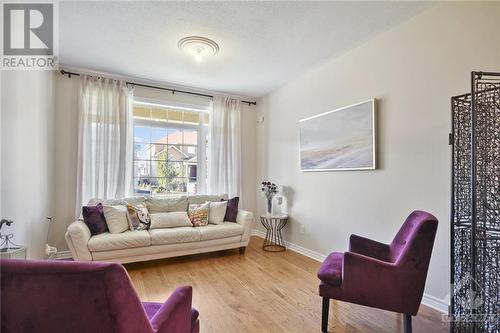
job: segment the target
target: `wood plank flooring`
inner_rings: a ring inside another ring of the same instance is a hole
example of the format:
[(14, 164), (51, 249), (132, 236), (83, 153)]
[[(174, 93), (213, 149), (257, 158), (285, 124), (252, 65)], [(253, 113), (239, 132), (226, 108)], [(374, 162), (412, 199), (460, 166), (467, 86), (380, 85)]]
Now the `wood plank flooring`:
[[(223, 332), (233, 333), (242, 332), (320, 332), (321, 314), (321, 299), (318, 295), (318, 281), (316, 274), (321, 263), (289, 250), (279, 253), (262, 252), (262, 238), (253, 237), (244, 255), (238, 254), (238, 249), (198, 255), (125, 265), (142, 301), (164, 302), (175, 288), (182, 285), (193, 285), (193, 304), (200, 312), (200, 333)], [(330, 307), (329, 332), (348, 333), (361, 332), (366, 333), (393, 332), (403, 332), (401, 315), (384, 311), (341, 302), (332, 301)], [(449, 332), (442, 322), (440, 313), (422, 305), (419, 314), (413, 320), (413, 332), (418, 333)]]

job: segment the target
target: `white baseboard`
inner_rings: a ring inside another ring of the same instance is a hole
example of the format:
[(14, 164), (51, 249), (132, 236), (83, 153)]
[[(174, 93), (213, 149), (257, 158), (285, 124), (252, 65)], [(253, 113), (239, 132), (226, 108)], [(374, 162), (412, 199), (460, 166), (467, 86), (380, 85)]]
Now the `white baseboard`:
[(61, 251), (57, 253), (55, 259), (58, 260), (72, 259), (72, 255), (70, 251)]
[[(449, 303), (446, 301), (425, 293), (423, 294), (422, 304), (423, 304), (433, 309), (445, 314), (448, 314)], [(286, 241), (285, 242), (286, 248), (313, 259), (317, 261), (323, 262), (327, 256), (322, 254), (308, 249), (296, 244)], [(252, 231), (252, 235), (262, 238), (265, 238), (265, 232), (255, 229)]]
[(444, 314), (448, 314), (448, 309), (450, 304), (446, 300), (440, 299), (434, 296), (427, 294), (424, 293), (422, 301), (422, 304), (426, 305), (426, 306), (438, 311)]
[[(289, 249), (293, 251), (301, 254), (313, 259), (317, 261), (323, 262), (325, 260), (326, 256), (317, 252), (308, 249), (285, 240), (285, 246)], [(265, 232), (258, 230), (253, 229), (252, 234), (253, 235), (261, 238), (265, 238)]]

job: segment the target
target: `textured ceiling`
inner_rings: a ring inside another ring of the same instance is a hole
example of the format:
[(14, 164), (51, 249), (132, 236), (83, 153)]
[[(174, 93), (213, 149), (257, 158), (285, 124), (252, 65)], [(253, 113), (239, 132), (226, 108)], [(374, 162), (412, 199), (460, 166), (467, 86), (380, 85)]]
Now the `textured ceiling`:
[[(277, 88), (308, 69), (317, 65), (358, 45), (369, 38), (410, 18), (425, 8), (429, 3), (413, 2), (148, 2), (60, 2), (59, 12), (60, 60), (63, 65), (79, 67), (228, 93), (250, 96), (261, 96)], [(221, 48), (217, 56), (197, 63), (177, 49), (177, 41), (187, 35), (201, 35), (215, 40)]]

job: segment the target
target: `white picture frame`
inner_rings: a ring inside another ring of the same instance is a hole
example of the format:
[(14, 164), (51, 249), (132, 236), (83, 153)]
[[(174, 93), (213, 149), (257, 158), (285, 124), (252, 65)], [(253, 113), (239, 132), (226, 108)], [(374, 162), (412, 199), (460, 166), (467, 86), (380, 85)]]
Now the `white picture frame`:
[(299, 120), (300, 140), (299, 152), (300, 156), (300, 170), (305, 172), (324, 171), (374, 170), (377, 168), (377, 130), (376, 99), (371, 99), (362, 102), (350, 105)]

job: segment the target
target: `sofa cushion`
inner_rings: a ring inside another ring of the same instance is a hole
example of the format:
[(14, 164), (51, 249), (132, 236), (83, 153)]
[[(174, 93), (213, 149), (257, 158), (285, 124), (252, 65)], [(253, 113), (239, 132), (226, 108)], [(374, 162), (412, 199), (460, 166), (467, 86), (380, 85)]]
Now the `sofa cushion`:
[(201, 228), (196, 228), (192, 227), (165, 228), (163, 229), (153, 229), (149, 231), (151, 237), (151, 241), (152, 245), (174, 244), (179, 243), (196, 242), (201, 240), (201, 232), (198, 230)]
[(150, 229), (168, 228), (183, 227), (191, 227), (192, 225), (187, 213), (188, 212), (168, 212), (164, 213), (154, 213), (150, 214)]
[(105, 233), (101, 234), (91, 237), (88, 243), (88, 247), (90, 251), (106, 251), (139, 247), (145, 247), (151, 245), (151, 239), (150, 234), (146, 231), (131, 231), (129, 230), (119, 234)]
[(320, 280), (331, 285), (336, 286), (340, 286), (342, 282), (343, 253), (338, 252), (334, 252), (327, 256), (327, 257), (324, 261), (319, 270), (317, 275)]
[(88, 203), (88, 206), (94, 206), (100, 203), (103, 205), (111, 206), (120, 205), (125, 205), (127, 204), (124, 200), (120, 199), (108, 199), (106, 200), (98, 198), (91, 198)]
[(202, 204), (206, 202), (217, 202), (223, 200), (227, 200), (228, 198), (227, 194), (222, 194), (224, 195), (194, 195), (188, 196), (189, 205), (190, 204)]
[(188, 206), (188, 198), (185, 196), (178, 197), (158, 198), (150, 198), (146, 199), (146, 205), (150, 213), (175, 212), (182, 211), (187, 212)]
[(214, 225), (210, 224), (206, 226), (197, 228), (201, 233), (201, 241), (207, 240), (224, 238), (233, 236), (242, 235), (245, 229), (240, 225), (235, 223), (225, 222), (221, 225)]
[(132, 205), (145, 204), (146, 198), (142, 196), (137, 196), (135, 197), (131, 197), (123, 198), (123, 202), (124, 201), (128, 204)]

